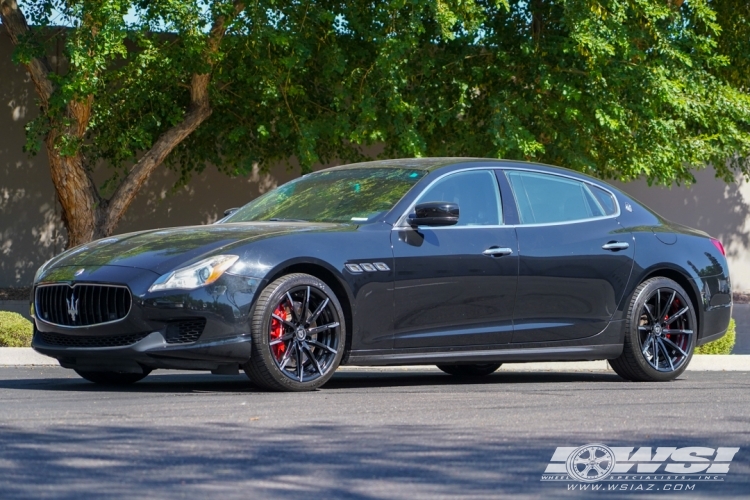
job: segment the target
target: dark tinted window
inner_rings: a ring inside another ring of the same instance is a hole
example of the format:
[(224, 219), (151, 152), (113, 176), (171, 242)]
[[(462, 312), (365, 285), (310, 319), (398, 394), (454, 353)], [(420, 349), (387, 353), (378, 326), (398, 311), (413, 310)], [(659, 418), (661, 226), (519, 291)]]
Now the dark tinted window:
[(521, 224), (533, 224), (563, 222), (572, 221), (604, 216), (605, 211), (591, 193), (585, 183), (559, 176), (521, 171), (508, 171), (507, 175), (517, 200)]
[(374, 219), (377, 215), (389, 210), (425, 175), (425, 171), (399, 168), (356, 168), (324, 171), (313, 173), (287, 183), (267, 193), (239, 209), (224, 220), (224, 222), (234, 222), (280, 220), (295, 220), (325, 222), (345, 222), (364, 223)]
[(427, 189), (419, 198), (418, 202), (440, 201), (457, 203), (459, 207), (459, 226), (480, 225), (502, 225), (502, 217), (499, 188), (494, 172), (487, 170), (472, 170), (449, 175), (441, 179)]
[(608, 192), (595, 186), (589, 185), (590, 189), (596, 199), (599, 203), (604, 211), (606, 215), (612, 215), (616, 214), (617, 210), (615, 201), (613, 196)]

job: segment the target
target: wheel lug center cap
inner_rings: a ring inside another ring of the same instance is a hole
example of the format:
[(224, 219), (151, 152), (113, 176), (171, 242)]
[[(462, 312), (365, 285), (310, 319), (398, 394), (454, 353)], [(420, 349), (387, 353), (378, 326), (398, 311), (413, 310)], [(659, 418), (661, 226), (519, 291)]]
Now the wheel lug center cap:
[(306, 330), (304, 327), (300, 326), (301, 327), (298, 327), (295, 333), (297, 339), (300, 340), (304, 340), (306, 337)]
[(653, 331), (655, 335), (660, 336), (661, 336), (663, 332), (663, 328), (662, 327), (660, 324), (657, 324), (653, 326)]

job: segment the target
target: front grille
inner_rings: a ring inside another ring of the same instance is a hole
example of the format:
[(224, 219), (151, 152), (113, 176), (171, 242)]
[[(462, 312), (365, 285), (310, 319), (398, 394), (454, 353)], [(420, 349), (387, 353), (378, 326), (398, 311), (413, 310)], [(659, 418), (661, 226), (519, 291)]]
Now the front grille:
[(114, 336), (82, 336), (43, 332), (35, 332), (44, 344), (65, 347), (89, 348), (106, 347), (119, 347), (132, 345), (146, 337), (149, 333), (143, 333), (129, 334)]
[(167, 326), (166, 335), (166, 341), (171, 344), (186, 343), (191, 343), (197, 341), (205, 328), (206, 322), (206, 318), (200, 318), (198, 319), (184, 320), (171, 323)]
[(36, 290), (35, 312), (43, 320), (49, 323), (71, 327), (95, 325), (119, 320), (126, 317), (131, 307), (131, 295), (129, 289), (123, 286), (103, 285), (77, 284), (71, 287), (66, 283), (56, 285), (41, 285)]

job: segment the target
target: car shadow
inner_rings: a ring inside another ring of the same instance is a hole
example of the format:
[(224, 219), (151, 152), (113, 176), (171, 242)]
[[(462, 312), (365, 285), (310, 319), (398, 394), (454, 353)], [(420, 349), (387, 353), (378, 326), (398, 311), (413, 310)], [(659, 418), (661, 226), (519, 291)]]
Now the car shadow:
[[(402, 372), (357, 370), (337, 372), (319, 391), (328, 391), (369, 389), (375, 388), (469, 386), (515, 385), (520, 384), (587, 383), (619, 384), (626, 382), (611, 372), (508, 372), (499, 371), (489, 376), (460, 378), (437, 372), (422, 372), (411, 370)], [(139, 393), (171, 393), (175, 394), (224, 393), (262, 393), (267, 392), (258, 388), (244, 375), (213, 375), (205, 373), (171, 373), (163, 371), (153, 373), (139, 383), (123, 386), (94, 384), (80, 378), (67, 376), (59, 377), (29, 378), (8, 379), (0, 380), (0, 389), (48, 391)]]
[(402, 373), (396, 372), (388, 372), (366, 371), (360, 372), (339, 372), (322, 388), (326, 390), (407, 386), (439, 386), (472, 385), (520, 384), (543, 383), (600, 382), (623, 382), (621, 378), (615, 374), (607, 372), (505, 372), (501, 370), (490, 375), (478, 377), (458, 377), (436, 372), (406, 371)]

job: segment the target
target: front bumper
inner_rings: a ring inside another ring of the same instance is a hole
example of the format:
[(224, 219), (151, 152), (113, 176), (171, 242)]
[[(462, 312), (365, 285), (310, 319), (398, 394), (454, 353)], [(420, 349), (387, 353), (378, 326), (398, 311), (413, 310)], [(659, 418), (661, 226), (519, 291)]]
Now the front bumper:
[(90, 371), (114, 371), (124, 373), (142, 373), (144, 368), (157, 369), (218, 370), (228, 365), (241, 365), (249, 361), (251, 352), (251, 340), (249, 334), (218, 340), (199, 341), (194, 343), (173, 345), (167, 344), (161, 332), (152, 332), (140, 341), (128, 346), (96, 348), (82, 348), (45, 345), (36, 327), (32, 346), (37, 352), (57, 359), (62, 367)]
[[(149, 271), (131, 269), (129, 279), (122, 279), (122, 269), (114, 269), (107, 273), (100, 268), (95, 280), (89, 276), (75, 284), (126, 285), (131, 290), (132, 304), (127, 316), (120, 320), (97, 325), (72, 327), (52, 324), (35, 315), (32, 346), (37, 352), (57, 359), (63, 367), (84, 370), (140, 373), (146, 368), (220, 370), (228, 365), (242, 365), (250, 359), (251, 344), (249, 315), (257, 292), (262, 284), (261, 280), (225, 274), (213, 285), (189, 291), (181, 290), (147, 293), (147, 285), (154, 281), (154, 274)], [(183, 335), (182, 326), (187, 324), (191, 329), (189, 335)]]

